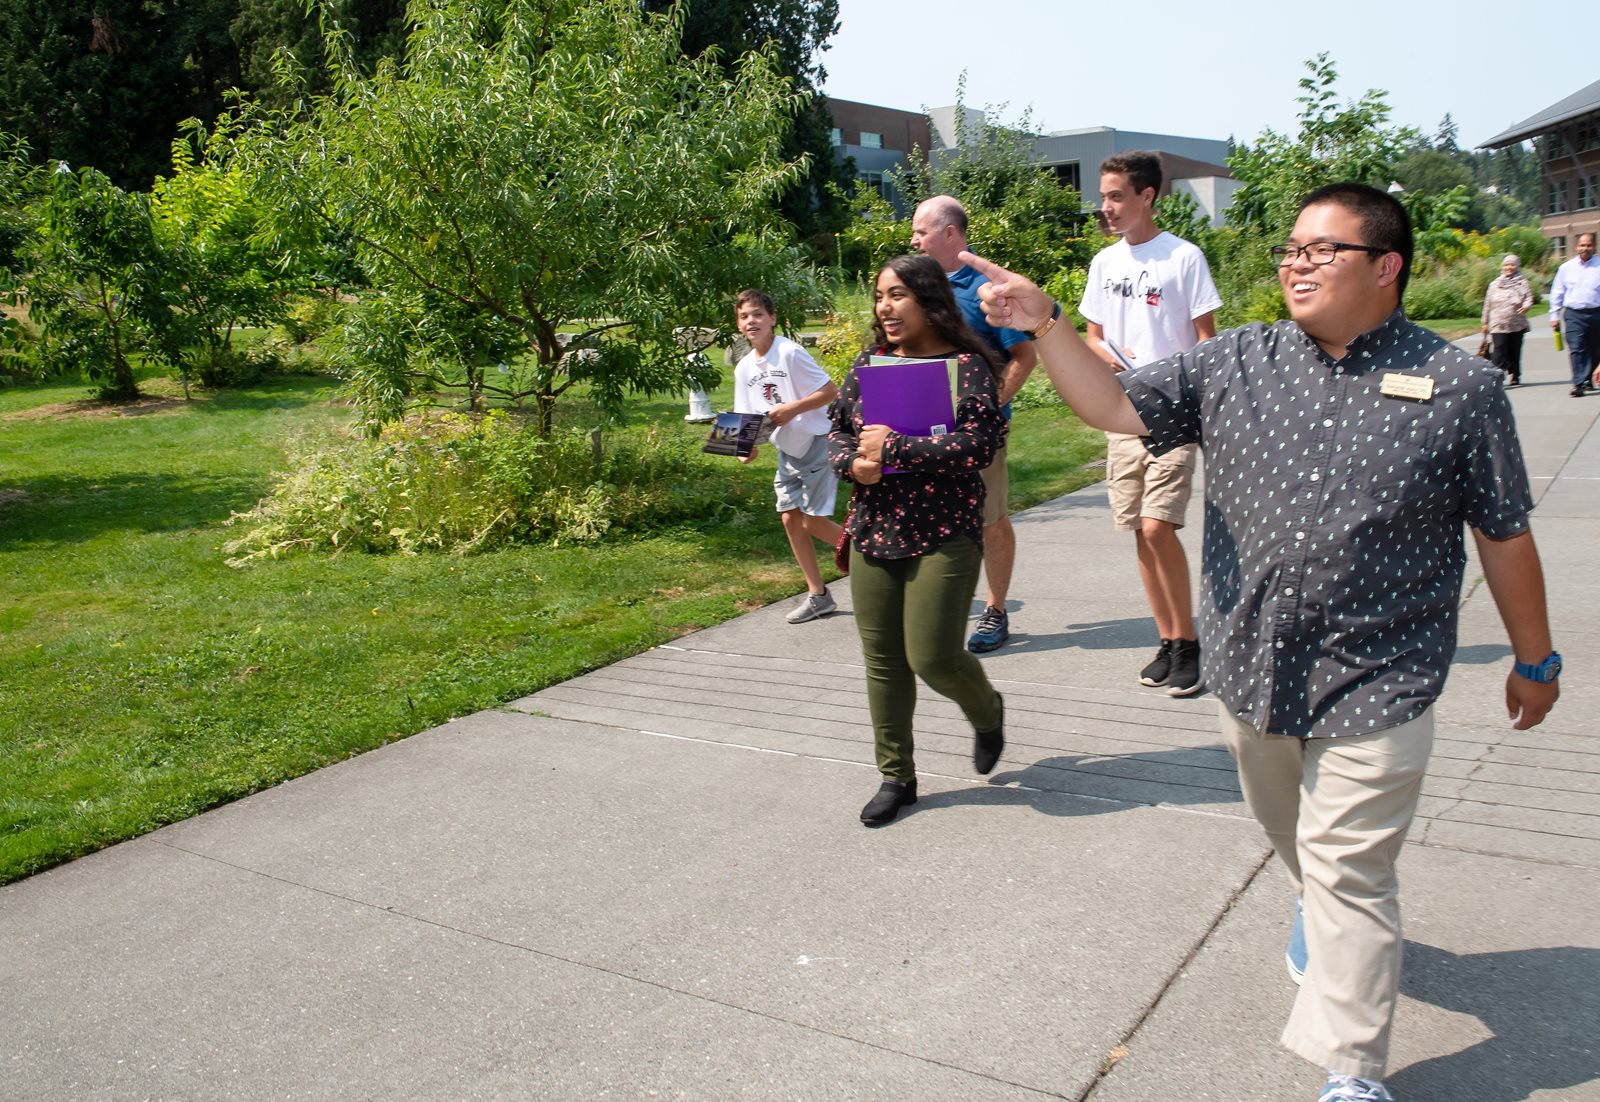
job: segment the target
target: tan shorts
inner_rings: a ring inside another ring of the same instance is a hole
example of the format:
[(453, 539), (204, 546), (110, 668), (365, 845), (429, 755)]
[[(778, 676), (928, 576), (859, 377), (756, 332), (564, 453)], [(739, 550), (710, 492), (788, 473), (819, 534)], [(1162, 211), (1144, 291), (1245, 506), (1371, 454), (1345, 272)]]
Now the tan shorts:
[(1115, 529), (1122, 531), (1138, 531), (1140, 518), (1152, 518), (1180, 527), (1184, 525), (1199, 453), (1198, 445), (1184, 445), (1158, 457), (1152, 456), (1138, 436), (1107, 433), (1107, 479)]
[(1007, 447), (1002, 445), (995, 453), (990, 465), (981, 472), (986, 492), (985, 497), (984, 526), (988, 527), (1008, 514), (1008, 502), (1009, 484), (1007, 468)]

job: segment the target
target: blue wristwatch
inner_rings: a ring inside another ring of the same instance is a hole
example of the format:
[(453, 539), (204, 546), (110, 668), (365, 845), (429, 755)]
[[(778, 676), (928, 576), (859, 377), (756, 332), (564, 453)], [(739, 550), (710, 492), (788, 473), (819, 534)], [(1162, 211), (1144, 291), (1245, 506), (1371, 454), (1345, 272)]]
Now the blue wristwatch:
[(1557, 681), (1562, 669), (1562, 660), (1559, 653), (1554, 651), (1539, 664), (1516, 662), (1514, 668), (1515, 673), (1524, 678), (1538, 683), (1547, 683)]

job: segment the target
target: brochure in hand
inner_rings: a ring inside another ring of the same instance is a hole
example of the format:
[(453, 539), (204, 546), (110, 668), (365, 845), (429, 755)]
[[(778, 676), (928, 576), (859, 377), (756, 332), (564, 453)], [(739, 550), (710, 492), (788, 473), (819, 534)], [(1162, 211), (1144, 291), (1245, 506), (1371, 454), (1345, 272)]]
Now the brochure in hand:
[(706, 453), (744, 457), (750, 456), (757, 445), (768, 442), (775, 427), (763, 414), (730, 413), (717, 413), (702, 450)]
[(1118, 370), (1132, 370), (1135, 366), (1122, 349), (1111, 342), (1102, 339), (1098, 343), (1115, 358), (1120, 366)]

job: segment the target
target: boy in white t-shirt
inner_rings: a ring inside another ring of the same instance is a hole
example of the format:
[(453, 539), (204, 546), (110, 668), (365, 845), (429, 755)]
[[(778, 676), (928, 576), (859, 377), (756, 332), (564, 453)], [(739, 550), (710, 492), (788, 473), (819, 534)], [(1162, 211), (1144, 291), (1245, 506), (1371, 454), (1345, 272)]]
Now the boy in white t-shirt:
[[(823, 581), (812, 539), (836, 548), (843, 530), (832, 520), (838, 483), (828, 462), (827, 436), (831, 426), (826, 410), (838, 394), (836, 386), (800, 345), (774, 332), (776, 319), (773, 301), (766, 293), (754, 289), (741, 292), (736, 300), (736, 325), (753, 347), (735, 367), (734, 408), (737, 413), (764, 413), (775, 426), (770, 439), (777, 449), (777, 470), (774, 480), (777, 505), (793, 554), (806, 580), (808, 592), (785, 618), (791, 624), (803, 623), (836, 610), (836, 604)], [(740, 462), (752, 462), (755, 450)]]
[[(1110, 231), (1122, 239), (1094, 256), (1080, 309), (1087, 322), (1087, 344), (1116, 372), (1123, 366), (1101, 341), (1111, 344), (1135, 364), (1151, 363), (1187, 350), (1216, 334), (1215, 311), (1222, 305), (1203, 254), (1196, 246), (1156, 227), (1153, 209), (1163, 176), (1158, 155), (1137, 151), (1114, 155), (1100, 165), (1101, 208)], [(1191, 444), (1152, 458), (1139, 437), (1107, 433), (1107, 481), (1115, 526), (1135, 534), (1141, 577), (1162, 644), (1155, 657), (1140, 673), (1143, 685), (1165, 685), (1172, 696), (1188, 696), (1200, 690), (1199, 645), (1194, 623), (1187, 556), (1176, 534), (1184, 521), (1200, 450)]]

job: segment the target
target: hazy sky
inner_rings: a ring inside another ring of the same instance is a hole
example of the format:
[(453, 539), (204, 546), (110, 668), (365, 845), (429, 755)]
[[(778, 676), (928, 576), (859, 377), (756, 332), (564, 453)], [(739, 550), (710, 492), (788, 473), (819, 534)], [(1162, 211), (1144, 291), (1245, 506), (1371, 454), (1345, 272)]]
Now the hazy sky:
[(1486, 0), (1347, 0), (1297, 5), (1251, 0), (1076, 4), (1066, 0), (840, 0), (840, 29), (822, 59), (828, 75), (823, 89), (831, 96), (908, 110), (952, 104), (960, 71), (968, 71), (966, 103), (972, 107), (1007, 104), (998, 121), (1015, 122), (1030, 104), (1036, 131), (1100, 126), (1206, 138), (1252, 140), (1264, 127), (1293, 132), (1304, 61), (1325, 50), (1337, 65), (1341, 100), (1356, 99), (1369, 88), (1387, 89), (1394, 124), (1413, 125), (1431, 135), (1447, 111), (1459, 126), (1459, 144), (1468, 149), (1600, 78), (1600, 4), (1522, 5)]

